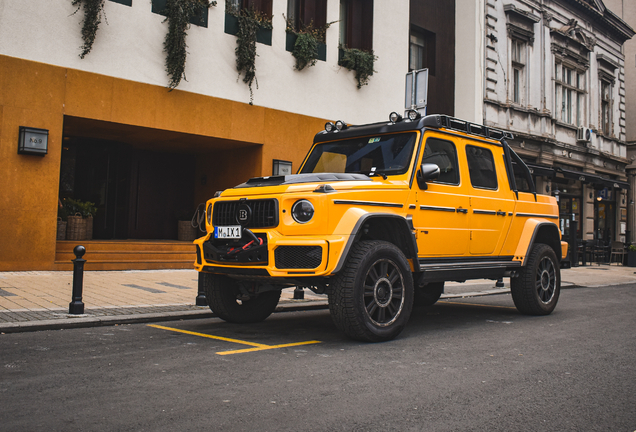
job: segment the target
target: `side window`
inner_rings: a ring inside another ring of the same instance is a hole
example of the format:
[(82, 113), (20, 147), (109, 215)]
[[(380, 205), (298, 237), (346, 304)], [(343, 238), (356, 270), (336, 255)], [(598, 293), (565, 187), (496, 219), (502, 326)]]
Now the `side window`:
[(436, 164), (440, 169), (440, 177), (434, 182), (459, 185), (459, 175), (456, 148), (452, 142), (435, 138), (429, 138), (426, 143), (422, 159), (422, 163), (429, 163)]
[(470, 145), (466, 145), (466, 150), (467, 160), (472, 187), (478, 188), (497, 189), (498, 185), (493, 156), (491, 151), (485, 148)]
[(519, 165), (513, 161), (512, 163), (516, 185), (519, 192), (525, 192), (532, 193), (532, 190), (529, 184), (525, 173)]

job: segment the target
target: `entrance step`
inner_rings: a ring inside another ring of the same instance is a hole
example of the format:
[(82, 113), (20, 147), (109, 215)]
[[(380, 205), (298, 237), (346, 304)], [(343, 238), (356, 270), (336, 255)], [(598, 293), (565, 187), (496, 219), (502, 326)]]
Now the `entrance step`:
[(86, 247), (86, 253), (83, 257), (86, 261), (85, 270), (138, 270), (161, 269), (192, 269), (196, 256), (195, 246), (192, 242), (171, 240), (83, 240), (67, 241), (57, 241), (54, 270), (73, 270), (73, 264), (71, 260), (75, 258), (73, 250), (78, 244)]

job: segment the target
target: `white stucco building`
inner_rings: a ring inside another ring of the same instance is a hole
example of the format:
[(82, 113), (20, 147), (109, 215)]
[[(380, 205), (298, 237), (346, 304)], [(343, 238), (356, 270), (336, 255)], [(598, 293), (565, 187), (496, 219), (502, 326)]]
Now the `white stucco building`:
[[(630, 163), (627, 152), (626, 63), (624, 43), (634, 36), (634, 31), (623, 19), (600, 0), (485, 0), (476, 11), (484, 18), (472, 27), (465, 26), (468, 56), (476, 50), (482, 54), (464, 66), (465, 82), (474, 82), (479, 77), (482, 88), (474, 93), (482, 95), (482, 104), (475, 104), (476, 97), (467, 100), (462, 113), (458, 104), (458, 117), (464, 115), (468, 120), (508, 130), (515, 134), (515, 139), (511, 144), (533, 169), (538, 192), (559, 195), (562, 228), (565, 237), (569, 237), (572, 222), (576, 222), (578, 240), (623, 240), (630, 230), (627, 224), (628, 190), (626, 167)], [(484, 34), (480, 40), (475, 33)], [(470, 17), (458, 18), (470, 21)]]

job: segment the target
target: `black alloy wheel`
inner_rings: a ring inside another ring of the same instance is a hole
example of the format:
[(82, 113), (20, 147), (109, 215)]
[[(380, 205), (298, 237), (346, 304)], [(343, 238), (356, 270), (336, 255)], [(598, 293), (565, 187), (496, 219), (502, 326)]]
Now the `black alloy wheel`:
[(264, 320), (273, 313), (280, 299), (281, 291), (279, 290), (268, 291), (253, 295), (247, 298), (242, 294), (237, 281), (226, 276), (207, 273), (202, 273), (206, 296), (210, 309), (222, 319), (225, 321), (233, 323), (256, 323)]
[(386, 341), (394, 338), (402, 331), (409, 319), (413, 304), (413, 283), (409, 264), (401, 250), (393, 244), (383, 241), (363, 241), (353, 245), (343, 269), (339, 272), (330, 285), (329, 306), (332, 318), (337, 327), (353, 339), (372, 342)]
[(556, 306), (560, 292), (560, 269), (556, 254), (550, 246), (541, 243), (533, 246), (524, 266), (517, 277), (511, 278), (511, 293), (516, 307), (521, 313), (529, 315), (546, 315), (551, 313)]

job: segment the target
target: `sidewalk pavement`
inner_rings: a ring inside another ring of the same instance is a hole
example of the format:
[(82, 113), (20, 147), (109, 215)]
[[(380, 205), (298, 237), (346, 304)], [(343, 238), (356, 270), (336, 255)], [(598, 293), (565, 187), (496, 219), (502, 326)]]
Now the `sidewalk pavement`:
[[(209, 317), (215, 316), (208, 307), (194, 306), (197, 294), (198, 276), (195, 270), (144, 270), (140, 271), (84, 271), (83, 301), (86, 312), (82, 315), (68, 315), (72, 292), (73, 273), (69, 271), (56, 271), (0, 272), (0, 329), (2, 333), (133, 323)], [(604, 264), (561, 270), (563, 289), (579, 287), (602, 287), (621, 284), (636, 283), (636, 268)], [(505, 279), (505, 287), (497, 288), (493, 280), (475, 280), (464, 283), (447, 283), (442, 298), (458, 298), (509, 293), (509, 279)], [(304, 290), (304, 300), (293, 300), (293, 288), (283, 290), (277, 311), (320, 309), (327, 308), (327, 297)]]

